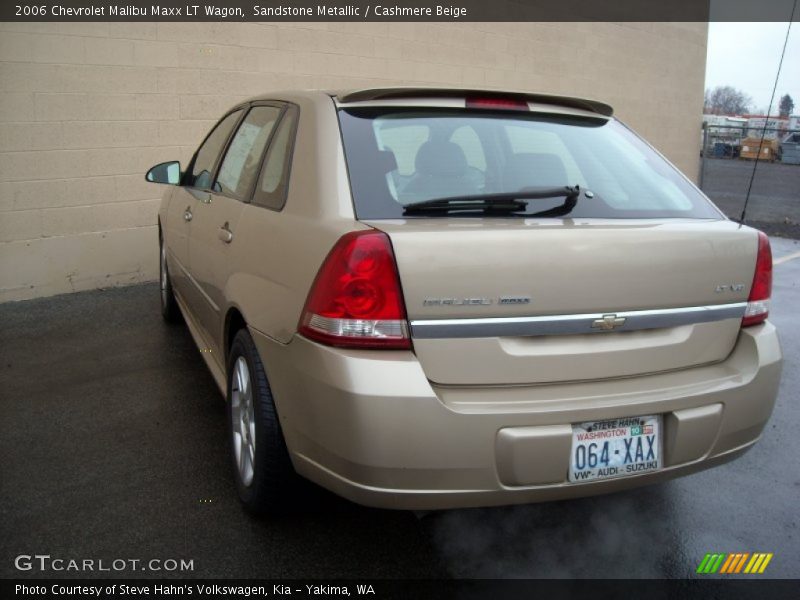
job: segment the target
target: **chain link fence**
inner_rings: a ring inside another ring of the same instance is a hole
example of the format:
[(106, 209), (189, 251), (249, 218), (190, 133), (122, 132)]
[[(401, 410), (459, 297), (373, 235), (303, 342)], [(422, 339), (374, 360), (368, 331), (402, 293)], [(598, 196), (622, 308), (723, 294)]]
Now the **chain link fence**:
[(741, 159), (754, 160), (758, 155), (760, 160), (785, 162), (789, 164), (800, 164), (800, 157), (797, 153), (797, 147), (800, 142), (800, 130), (770, 128), (764, 129), (745, 126), (723, 125), (711, 125), (703, 127), (701, 137), (701, 154), (704, 158)]
[[(699, 186), (729, 217), (738, 221), (741, 217), (751, 177), (753, 182), (748, 205), (746, 222), (772, 234), (800, 239), (800, 130), (753, 127), (742, 125), (708, 125), (701, 129)], [(756, 157), (759, 164), (754, 173)]]

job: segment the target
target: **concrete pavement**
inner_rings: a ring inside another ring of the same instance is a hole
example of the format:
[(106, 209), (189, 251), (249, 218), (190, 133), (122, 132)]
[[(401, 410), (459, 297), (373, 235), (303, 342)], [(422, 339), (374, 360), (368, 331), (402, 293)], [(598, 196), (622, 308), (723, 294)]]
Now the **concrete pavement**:
[[(603, 497), (537, 505), (431, 513), (423, 517), (414, 513), (370, 510), (328, 497), (319, 512), (276, 520), (253, 520), (238, 507), (228, 462), (223, 402), (184, 326), (165, 327), (158, 313), (158, 289), (153, 284), (0, 305), (0, 496), (0, 577), (42, 575), (15, 571), (12, 560), (19, 554), (46, 554), (68, 558), (193, 559), (195, 570), (184, 575), (203, 577), (679, 577), (691, 576), (706, 551), (775, 552), (768, 573), (774, 577), (800, 577), (800, 434), (800, 258), (779, 262), (800, 251), (798, 241), (776, 239), (772, 241), (776, 264), (771, 320), (780, 328), (786, 362), (777, 408), (761, 442), (744, 457), (720, 468), (661, 485)], [(115, 575), (155, 576), (160, 573), (125, 570)], [(71, 575), (49, 571), (45, 576)]]

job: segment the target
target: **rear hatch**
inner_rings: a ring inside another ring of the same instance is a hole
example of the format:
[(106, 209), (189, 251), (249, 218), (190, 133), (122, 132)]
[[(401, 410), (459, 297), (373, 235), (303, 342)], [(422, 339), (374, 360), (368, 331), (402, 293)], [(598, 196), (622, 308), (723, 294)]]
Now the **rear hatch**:
[(596, 221), (548, 223), (497, 219), (436, 219), (368, 223), (391, 236), (411, 328), (414, 349), (428, 378), (435, 383), (465, 385), (525, 384), (610, 378), (674, 370), (726, 359), (736, 342), (754, 268), (757, 243), (756, 232), (727, 221), (629, 222)]
[(615, 119), (607, 105), (575, 99), (464, 91), (367, 92), (338, 99), (338, 111), (357, 219), (389, 235), (396, 258), (415, 351), (430, 381), (450, 385), (515, 385), (614, 378), (686, 368), (725, 359), (735, 345), (752, 281), (758, 248), (757, 232), (726, 220), (704, 195), (653, 149)]

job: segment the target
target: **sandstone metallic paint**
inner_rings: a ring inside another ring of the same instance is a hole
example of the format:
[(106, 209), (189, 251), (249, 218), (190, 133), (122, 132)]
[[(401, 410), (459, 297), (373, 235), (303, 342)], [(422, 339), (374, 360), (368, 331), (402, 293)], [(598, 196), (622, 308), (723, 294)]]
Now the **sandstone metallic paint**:
[[(730, 357), (715, 364), (672, 372), (587, 382), (507, 386), (442, 386), (431, 383), (413, 353), (333, 349), (296, 336), (287, 347), (257, 333), (254, 338), (261, 355), (272, 371), (271, 382), (276, 399), (280, 399), (282, 425), (295, 467), (304, 476), (358, 503), (386, 508), (431, 509), (543, 501), (606, 493), (661, 481), (715, 466), (738, 456), (758, 440), (772, 412), (783, 362), (775, 328), (768, 323), (742, 331)], [(664, 469), (657, 472), (583, 484), (568, 484), (569, 445), (564, 439), (572, 423), (649, 414), (664, 414)], [(521, 456), (516, 445), (542, 447), (535, 439), (539, 435), (561, 436), (541, 452)], [(508, 444), (509, 429), (518, 429), (516, 443)], [(561, 472), (561, 479), (554, 481), (554, 470)]]
[[(728, 304), (746, 301), (754, 269), (757, 244), (756, 231), (725, 220), (584, 220), (434, 218), (397, 221), (373, 221), (368, 223), (391, 236), (410, 320), (558, 315), (594, 313), (599, 316), (625, 311)], [(676, 369), (723, 360), (730, 352), (741, 328), (739, 318), (643, 331), (597, 333), (587, 323), (585, 335), (529, 337), (509, 335), (501, 337), (414, 339), (414, 349), (428, 377), (435, 382), (453, 384), (512, 384), (597, 379)], [(425, 302), (430, 297), (459, 299), (482, 298), (491, 304), (430, 305)], [(530, 304), (499, 304), (500, 296), (530, 296)], [(744, 283), (738, 292), (717, 292), (718, 284)]]
[[(219, 350), (201, 353), (224, 394), (227, 323), (236, 312), (246, 321), (265, 364), (292, 460), (299, 473), (359, 503), (395, 508), (436, 508), (537, 501), (614, 491), (699, 470), (735, 457), (756, 442), (771, 412), (780, 375), (781, 357), (776, 332), (770, 323), (740, 331), (738, 318), (650, 331), (525, 338), (414, 339), (414, 351), (345, 350), (318, 345), (295, 334), (305, 299), (323, 260), (341, 234), (372, 226), (387, 232), (395, 249), (409, 317), (419, 319), (594, 313), (743, 302), (748, 296), (756, 254), (756, 232), (727, 221), (545, 221), (506, 219), (422, 219), (360, 223), (355, 218), (334, 100), (324, 92), (291, 92), (268, 97), (297, 104), (300, 114), (287, 204), (280, 212), (244, 203), (229, 245), (217, 239), (223, 258), (205, 263), (206, 274), (187, 277), (194, 222), (183, 220), (192, 191), (168, 189), (159, 213), (179, 302), (197, 345)], [(565, 437), (571, 423), (646, 414), (664, 414), (666, 469), (656, 473), (578, 485), (566, 483)], [(530, 305), (425, 307), (425, 297), (530, 295)], [(207, 321), (192, 306), (201, 300), (204, 281), (207, 296), (219, 307), (219, 319)], [(716, 285), (743, 282), (738, 292), (715, 293)], [(541, 443), (555, 435), (559, 443)]]

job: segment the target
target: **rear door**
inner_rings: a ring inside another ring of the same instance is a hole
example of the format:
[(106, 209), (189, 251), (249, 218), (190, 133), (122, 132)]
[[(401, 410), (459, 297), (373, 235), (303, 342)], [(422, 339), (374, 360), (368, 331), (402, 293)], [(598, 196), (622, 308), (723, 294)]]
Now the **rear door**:
[(189, 246), (190, 269), (202, 301), (198, 305), (197, 315), (201, 326), (207, 333), (212, 352), (217, 357), (222, 357), (223, 346), (222, 342), (224, 311), (226, 307), (225, 288), (232, 269), (231, 256), (239, 240), (238, 227), (245, 201), (249, 203), (263, 159), (265, 151), (283, 109), (280, 105), (259, 104), (250, 108), (231, 138), (220, 163), (207, 197), (198, 204), (192, 223), (192, 231)]

